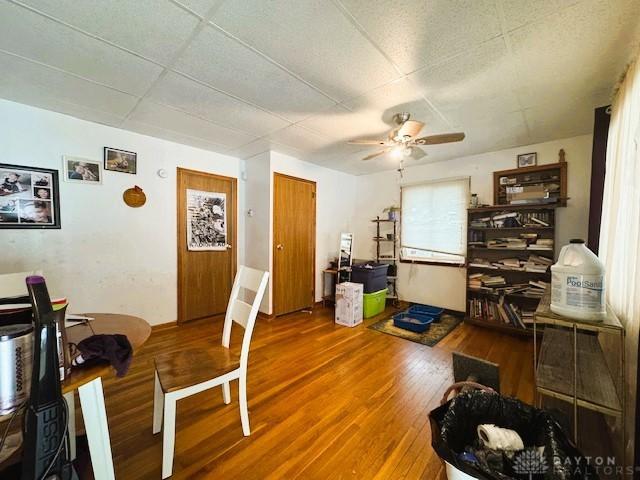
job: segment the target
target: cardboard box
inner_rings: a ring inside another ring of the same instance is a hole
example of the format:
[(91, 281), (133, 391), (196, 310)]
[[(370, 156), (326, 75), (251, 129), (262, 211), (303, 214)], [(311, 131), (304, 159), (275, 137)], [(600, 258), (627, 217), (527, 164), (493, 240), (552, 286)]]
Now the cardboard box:
[(543, 185), (530, 185), (528, 186), (521, 186), (507, 187), (507, 201), (530, 200), (543, 199), (548, 197), (548, 192)]
[(357, 283), (345, 282), (336, 285), (335, 318), (336, 323), (344, 326), (353, 327), (363, 322), (363, 285)]

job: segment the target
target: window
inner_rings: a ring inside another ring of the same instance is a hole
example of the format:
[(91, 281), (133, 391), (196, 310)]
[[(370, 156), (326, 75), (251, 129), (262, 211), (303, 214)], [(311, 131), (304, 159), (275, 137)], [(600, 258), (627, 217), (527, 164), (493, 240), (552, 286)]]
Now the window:
[(465, 264), (466, 248), (466, 223), (469, 192), (469, 178), (465, 177), (411, 185), (402, 186), (401, 233), (401, 259), (407, 261), (460, 264)]

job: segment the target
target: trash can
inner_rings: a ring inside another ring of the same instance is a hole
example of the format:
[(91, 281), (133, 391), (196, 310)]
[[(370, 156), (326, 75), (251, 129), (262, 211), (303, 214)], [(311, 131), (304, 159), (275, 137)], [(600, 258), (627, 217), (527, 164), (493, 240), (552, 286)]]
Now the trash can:
[[(571, 441), (560, 425), (547, 411), (535, 408), (514, 398), (504, 397), (492, 391), (475, 390), (462, 393), (433, 410), (429, 415), (432, 432), (432, 446), (441, 459), (446, 463), (447, 479), (452, 480), (480, 479), (485, 480), (518, 480), (531, 479), (560, 480), (595, 479), (599, 478), (594, 469)], [(468, 452), (478, 437), (477, 427), (484, 424), (491, 424), (517, 432), (522, 439), (525, 449), (507, 454), (503, 452), (500, 467), (479, 460)]]
[(367, 294), (381, 291), (387, 287), (387, 272), (389, 265), (387, 264), (381, 264), (373, 262), (362, 264), (352, 266), (350, 281), (354, 283), (360, 283), (364, 285), (364, 293)]

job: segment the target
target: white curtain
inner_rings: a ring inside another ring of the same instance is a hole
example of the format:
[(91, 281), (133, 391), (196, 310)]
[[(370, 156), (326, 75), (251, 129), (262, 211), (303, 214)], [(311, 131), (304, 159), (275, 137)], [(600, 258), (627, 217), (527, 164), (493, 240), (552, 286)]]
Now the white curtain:
[(640, 116), (640, 58), (629, 67), (612, 106), (606, 160), (606, 170), (599, 254), (606, 267), (605, 285), (607, 300), (626, 328), (626, 357), (627, 439), (631, 439), (626, 447), (627, 461), (632, 459), (634, 432), (638, 351), (638, 337), (640, 321)]

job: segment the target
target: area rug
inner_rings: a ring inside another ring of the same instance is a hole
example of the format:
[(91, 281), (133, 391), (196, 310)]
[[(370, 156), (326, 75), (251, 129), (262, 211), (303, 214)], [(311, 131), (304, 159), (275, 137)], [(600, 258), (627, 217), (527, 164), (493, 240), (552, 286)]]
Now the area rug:
[(456, 326), (462, 322), (462, 318), (447, 314), (443, 314), (439, 322), (434, 322), (426, 332), (422, 333), (415, 333), (410, 331), (395, 327), (392, 318), (385, 319), (372, 324), (368, 328), (384, 333), (395, 336), (431, 347), (435, 345), (448, 335)]

